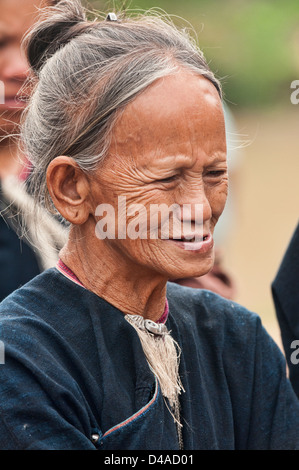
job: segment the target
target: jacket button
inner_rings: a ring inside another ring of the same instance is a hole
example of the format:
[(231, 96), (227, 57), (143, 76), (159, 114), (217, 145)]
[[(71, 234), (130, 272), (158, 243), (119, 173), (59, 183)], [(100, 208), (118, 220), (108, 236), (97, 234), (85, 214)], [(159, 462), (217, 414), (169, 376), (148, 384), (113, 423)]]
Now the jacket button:
[(96, 444), (98, 442), (99, 438), (99, 434), (95, 434), (97, 433), (91, 435), (91, 440), (93, 444)]

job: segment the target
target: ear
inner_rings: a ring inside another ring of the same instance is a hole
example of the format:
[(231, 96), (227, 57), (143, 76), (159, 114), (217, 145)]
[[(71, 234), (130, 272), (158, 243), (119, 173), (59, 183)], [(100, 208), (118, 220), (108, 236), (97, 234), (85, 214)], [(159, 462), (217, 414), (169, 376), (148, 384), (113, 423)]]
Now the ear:
[(50, 195), (56, 208), (63, 217), (71, 223), (77, 225), (85, 224), (90, 214), (89, 193), (89, 182), (85, 173), (81, 170), (77, 164), (71, 157), (64, 156), (60, 156), (52, 160), (47, 169), (47, 184)]

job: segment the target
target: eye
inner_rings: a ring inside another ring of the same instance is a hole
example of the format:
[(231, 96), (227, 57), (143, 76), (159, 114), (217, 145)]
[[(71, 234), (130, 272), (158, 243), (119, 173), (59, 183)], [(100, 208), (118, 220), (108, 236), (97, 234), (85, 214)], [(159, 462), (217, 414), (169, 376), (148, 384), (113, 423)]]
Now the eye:
[(178, 174), (174, 174), (176, 175), (173, 175), (169, 177), (157, 180), (158, 183), (171, 183), (175, 181), (177, 180), (175, 179), (177, 179), (179, 175)]
[(206, 176), (213, 178), (219, 178), (227, 174), (227, 170), (225, 169), (217, 170), (210, 170), (206, 172)]

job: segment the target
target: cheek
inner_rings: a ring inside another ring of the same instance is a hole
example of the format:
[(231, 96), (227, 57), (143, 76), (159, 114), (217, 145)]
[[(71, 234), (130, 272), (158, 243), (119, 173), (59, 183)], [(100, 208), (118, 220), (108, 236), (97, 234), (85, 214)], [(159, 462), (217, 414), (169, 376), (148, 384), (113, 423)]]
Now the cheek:
[[(98, 185), (98, 190), (94, 193), (93, 204), (96, 225), (98, 223), (98, 228), (103, 225), (104, 226), (105, 221), (109, 222), (115, 235), (115, 238), (121, 240), (129, 250), (136, 250), (136, 253), (141, 250), (143, 245), (146, 245), (146, 240), (150, 238), (151, 232), (151, 224), (150, 220), (151, 212), (151, 206), (160, 202), (156, 192), (147, 190), (143, 188), (131, 187), (130, 190), (125, 191), (117, 185), (113, 184)], [(128, 242), (123, 242), (124, 237)]]
[(166, 254), (158, 246), (156, 241), (147, 239), (144, 240), (140, 239), (133, 240), (127, 237), (125, 240), (110, 240), (109, 242), (110, 246), (127, 259), (134, 263), (136, 265), (142, 266), (146, 268), (157, 270), (165, 263), (164, 258), (167, 258)]
[(213, 218), (217, 221), (224, 209), (226, 203), (228, 191), (228, 186), (227, 181), (209, 191), (208, 197), (210, 204)]

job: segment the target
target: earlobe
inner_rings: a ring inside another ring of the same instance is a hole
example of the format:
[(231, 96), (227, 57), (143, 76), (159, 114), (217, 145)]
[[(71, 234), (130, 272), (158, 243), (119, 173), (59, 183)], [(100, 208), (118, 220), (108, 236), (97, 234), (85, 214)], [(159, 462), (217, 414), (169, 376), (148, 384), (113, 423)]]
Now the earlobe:
[(85, 174), (71, 157), (63, 156), (59, 156), (52, 160), (47, 169), (47, 184), (50, 195), (56, 208), (63, 217), (71, 223), (76, 225), (80, 225), (86, 222), (90, 214), (89, 195), (89, 183)]

